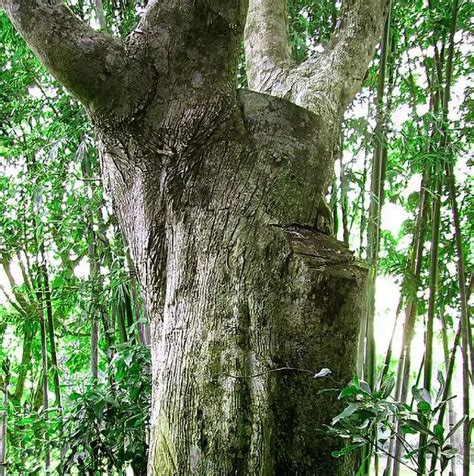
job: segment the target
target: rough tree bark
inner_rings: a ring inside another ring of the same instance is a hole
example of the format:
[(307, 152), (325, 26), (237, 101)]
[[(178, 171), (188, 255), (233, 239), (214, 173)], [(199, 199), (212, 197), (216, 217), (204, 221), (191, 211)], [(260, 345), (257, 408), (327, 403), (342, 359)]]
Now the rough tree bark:
[[(275, 0), (205, 0), (151, 0), (137, 28), (121, 43), (80, 23), (61, 3), (51, 0), (0, 0), (15, 25), (50, 71), (84, 103), (100, 144), (103, 174), (132, 253), (152, 325), (153, 387), (152, 430), (149, 464), (149, 475), (194, 474), (306, 474), (325, 475), (352, 474), (351, 464), (330, 458), (336, 443), (317, 432), (339, 410), (336, 399), (316, 391), (327, 386), (296, 370), (271, 371), (283, 367), (314, 370), (329, 367), (338, 383), (345, 384), (354, 371), (359, 318), (364, 304), (366, 270), (357, 264), (345, 246), (317, 229), (319, 209), (332, 173), (334, 144), (343, 112), (359, 87), (383, 25), (384, 0), (347, 0), (329, 50), (298, 65), (292, 63), (287, 42), (285, 3)], [(236, 68), (248, 9), (246, 38), (250, 86), (259, 92), (236, 91)]]

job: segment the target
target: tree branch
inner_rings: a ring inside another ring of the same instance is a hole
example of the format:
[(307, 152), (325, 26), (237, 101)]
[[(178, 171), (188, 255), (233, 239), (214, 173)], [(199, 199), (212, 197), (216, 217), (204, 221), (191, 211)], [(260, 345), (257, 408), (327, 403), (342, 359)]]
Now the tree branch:
[(288, 33), (288, 13), (286, 0), (250, 0), (245, 31), (245, 47), (248, 77), (251, 89), (262, 91), (266, 89), (266, 83), (270, 81), (273, 76), (277, 76), (286, 70), (294, 66), (291, 56)]
[(330, 65), (333, 72), (333, 77), (338, 79), (338, 86), (340, 90), (342, 106), (344, 110), (358, 91), (365, 75), (368, 65), (374, 54), (375, 48), (380, 39), (388, 10), (388, 0), (346, 0), (344, 4), (342, 14), (331, 42), (331, 46), (329, 50)]
[(282, 97), (323, 116), (336, 126), (342, 117), (344, 111), (359, 89), (383, 27), (387, 0), (346, 0), (329, 46), (324, 52), (311, 55), (308, 59), (298, 65), (291, 60), (289, 52), (287, 24), (286, 0), (250, 0), (249, 13), (246, 29), (246, 56), (250, 87), (255, 90)]
[(88, 107), (96, 109), (108, 104), (112, 100), (111, 93), (123, 88), (124, 74), (127, 70), (127, 59), (124, 48), (116, 41), (102, 33), (95, 31), (76, 17), (60, 0), (0, 0), (0, 6), (4, 9), (16, 28), (49, 71)]
[(4, 286), (0, 284), (0, 290), (10, 305), (21, 315), (27, 317), (28, 315), (23, 309), (23, 308), (16, 303), (8, 293), (4, 287)]
[(171, 12), (174, 20), (171, 24), (176, 22), (188, 25), (188, 29), (195, 29), (196, 25), (193, 26), (192, 17), (197, 18), (204, 15), (209, 23), (213, 22), (215, 16), (220, 17), (231, 29), (243, 31), (248, 5), (248, 0), (150, 0), (147, 5), (145, 13), (140, 22), (139, 29), (143, 31), (155, 29), (157, 24), (166, 16), (170, 19)]
[(142, 42), (147, 50), (153, 57), (157, 71), (173, 83), (179, 84), (189, 91), (197, 92), (228, 90), (235, 94), (236, 76), (235, 72), (240, 49), (248, 4), (248, 0), (150, 0), (144, 15), (132, 36), (142, 36), (137, 41)]
[[(23, 294), (22, 292), (18, 291), (18, 285), (15, 280), (11, 268), (11, 263), (7, 256), (3, 255), (0, 261), (10, 286), (12, 293), (22, 310), (26, 313), (31, 311), (32, 306), (28, 299), (28, 296)], [(6, 297), (7, 293), (2, 289)]]

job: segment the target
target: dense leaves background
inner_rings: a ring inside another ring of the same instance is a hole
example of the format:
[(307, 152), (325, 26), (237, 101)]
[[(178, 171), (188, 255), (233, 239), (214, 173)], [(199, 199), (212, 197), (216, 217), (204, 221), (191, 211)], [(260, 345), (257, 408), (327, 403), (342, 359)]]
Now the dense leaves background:
[[(145, 474), (150, 388), (148, 326), (132, 264), (101, 182), (93, 135), (81, 106), (46, 72), (13, 29), (5, 15), (0, 12), (0, 252), (1, 282), (0, 295), (1, 385), (8, 392), (0, 411), (8, 416), (8, 470), (10, 474), (41, 474), (49, 454), (52, 470), (96, 474), (133, 468), (136, 474)], [(445, 78), (452, 18), (451, 2), (394, 0), (382, 106), (377, 108), (377, 88), (380, 81), (380, 50), (367, 73), (363, 89), (347, 114), (334, 179), (328, 194), (339, 239), (346, 241), (361, 259), (367, 258), (371, 195), (370, 189), (375, 149), (382, 144), (386, 159), (378, 271), (390, 285), (378, 288), (377, 303), (391, 298), (384, 293), (400, 293), (394, 343), (387, 356), (386, 342), (378, 346), (376, 365), (389, 378), (397, 371), (404, 307), (409, 301), (417, 307), (416, 342), (423, 342), (430, 290), (430, 277), (436, 272), (435, 317), (435, 364), (442, 368), (451, 348), (460, 317), (459, 284), (451, 205), (446, 183), (436, 190), (437, 176), (444, 176), (443, 161), (451, 163), (455, 174), (467, 283), (471, 282), (472, 242), (474, 217), (473, 180), (468, 171), (471, 164), (473, 103), (472, 96), (473, 53), (470, 20), (473, 8), (469, 1), (460, 2), (455, 38), (449, 114), (445, 118), (436, 106), (436, 97)], [(289, 5), (291, 46), (295, 57), (302, 60), (312, 51), (323, 51), (337, 22), (341, 2), (330, 0), (290, 0)], [(433, 211), (428, 209), (420, 274), (416, 277), (411, 266), (415, 250), (420, 200), (423, 194), (440, 199), (439, 266), (434, 272), (430, 264)], [(105, 28), (111, 34), (124, 37), (133, 27), (144, 5), (120, 0), (103, 2)], [(97, 28), (101, 25), (101, 2), (71, 1), (74, 12)], [(376, 314), (376, 335), (382, 335), (395, 321), (396, 308)], [(415, 352), (408, 385), (416, 383), (421, 355)], [(239, 83), (246, 85), (244, 61), (239, 67)], [(462, 414), (459, 399), (454, 399), (451, 412)], [(46, 370), (49, 392), (45, 403), (43, 374)], [(454, 393), (460, 391), (458, 371), (453, 384)], [(440, 148), (441, 134), (450, 139)], [(364, 371), (364, 352), (362, 348), (360, 371)], [(453, 446), (460, 445), (452, 434)]]

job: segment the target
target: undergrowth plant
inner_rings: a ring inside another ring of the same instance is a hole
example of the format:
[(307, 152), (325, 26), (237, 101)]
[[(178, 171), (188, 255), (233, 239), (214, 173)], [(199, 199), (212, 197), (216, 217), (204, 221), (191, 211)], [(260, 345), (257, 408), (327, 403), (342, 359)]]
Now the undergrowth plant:
[[(405, 452), (399, 463), (417, 474), (423, 474), (419, 466), (418, 453), (423, 451), (435, 458), (442, 474), (451, 460), (459, 453), (450, 443), (451, 436), (464, 424), (465, 417), (459, 420), (453, 428), (447, 428), (437, 420), (439, 413), (444, 411), (449, 399), (443, 399), (445, 384), (443, 374), (439, 371), (438, 376), (439, 387), (436, 394), (431, 394), (423, 388), (412, 387), (412, 400), (409, 404), (395, 401), (391, 396), (395, 383), (394, 377), (387, 377), (373, 389), (367, 383), (356, 376), (340, 393), (338, 398), (346, 404), (343, 411), (333, 418), (331, 425), (327, 427), (327, 432), (340, 438), (345, 442), (345, 446), (340, 450), (332, 453), (334, 457), (344, 457), (364, 450), (364, 457), (383, 456), (392, 459), (396, 457), (389, 452), (389, 442), (393, 439), (399, 440)], [(418, 439), (422, 434), (426, 442), (423, 448), (417, 445)], [(365, 463), (359, 459), (360, 466), (356, 476), (362, 475), (361, 469)], [(425, 474), (436, 474), (434, 470)]]

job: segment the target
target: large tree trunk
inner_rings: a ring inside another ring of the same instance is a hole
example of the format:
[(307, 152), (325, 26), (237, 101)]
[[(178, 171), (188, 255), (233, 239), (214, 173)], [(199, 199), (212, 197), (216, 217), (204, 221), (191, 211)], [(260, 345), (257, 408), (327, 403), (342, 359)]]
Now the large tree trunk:
[[(319, 432), (338, 413), (337, 394), (318, 394), (318, 390), (335, 385), (333, 381), (316, 380), (304, 370), (316, 371), (328, 367), (339, 385), (348, 382), (354, 371), (359, 316), (363, 306), (365, 270), (359, 267), (345, 245), (317, 231), (315, 226), (320, 197), (332, 170), (330, 140), (321, 133), (321, 118), (288, 102), (256, 93), (242, 92), (236, 97), (225, 97), (220, 104), (212, 104), (177, 119), (166, 119), (158, 126), (142, 117), (138, 135), (128, 128), (116, 129), (117, 140), (110, 142), (111, 135), (103, 136), (104, 170), (142, 281), (148, 313), (152, 317), (153, 399), (150, 474), (318, 474), (323, 475), (352, 474), (352, 470), (329, 455), (338, 447)], [(170, 113), (181, 107), (177, 103), (169, 108)], [(291, 370), (273, 370), (291, 366)]]
[[(338, 445), (320, 431), (339, 410), (337, 393), (317, 393), (324, 388), (345, 385), (355, 370), (356, 342), (365, 293), (365, 270), (356, 263), (346, 246), (320, 231), (328, 231), (322, 199), (333, 172), (333, 151), (343, 113), (359, 87), (383, 25), (385, 0), (346, 0), (329, 48), (297, 66), (289, 56), (285, 0), (241, 0), (150, 0), (138, 26), (123, 43), (81, 24), (59, 0), (0, 0), (8, 15), (49, 70), (83, 102), (96, 129), (101, 150), (102, 171), (132, 254), (152, 327), (153, 386), (152, 423), (149, 475), (237, 475), (252, 474), (353, 475), (351, 461), (340, 462), (329, 455)], [(248, 11), (246, 51), (250, 87), (286, 99), (236, 90), (236, 70)], [(328, 381), (311, 378), (320, 368), (329, 368), (333, 374)]]

